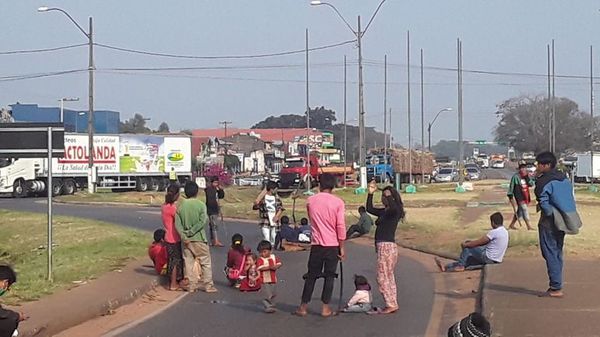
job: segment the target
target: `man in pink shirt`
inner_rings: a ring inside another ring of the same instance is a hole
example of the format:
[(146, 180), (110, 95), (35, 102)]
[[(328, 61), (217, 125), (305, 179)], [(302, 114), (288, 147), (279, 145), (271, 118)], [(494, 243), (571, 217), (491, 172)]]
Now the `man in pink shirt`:
[(312, 297), (316, 280), (321, 277), (325, 278), (321, 299), (323, 304), (321, 313), (322, 317), (330, 317), (333, 313), (329, 305), (332, 296), (338, 260), (345, 258), (344, 241), (346, 237), (345, 214), (345, 206), (343, 201), (331, 193), (336, 184), (336, 178), (330, 174), (324, 174), (320, 176), (320, 193), (307, 199), (307, 209), (311, 224), (312, 237), (311, 248), (308, 264), (308, 272), (304, 276), (305, 282), (302, 295), (302, 303), (295, 313), (299, 316), (306, 316), (308, 304)]

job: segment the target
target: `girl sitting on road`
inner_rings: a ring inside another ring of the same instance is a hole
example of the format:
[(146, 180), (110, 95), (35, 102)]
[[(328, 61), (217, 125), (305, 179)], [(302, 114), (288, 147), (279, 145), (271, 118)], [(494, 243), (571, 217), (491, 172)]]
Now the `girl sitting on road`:
[(225, 269), (225, 273), (230, 283), (230, 286), (234, 286), (239, 289), (242, 276), (243, 276), (246, 263), (246, 257), (250, 250), (243, 245), (243, 237), (240, 233), (236, 233), (231, 237), (232, 244), (227, 256), (227, 261)]
[(258, 258), (256, 254), (248, 253), (246, 255), (246, 259), (244, 271), (240, 285), (239, 289), (243, 292), (253, 292), (261, 290), (262, 283), (258, 269), (256, 265)]
[(367, 280), (365, 276), (359, 275), (355, 275), (354, 278), (355, 289), (356, 289), (354, 294), (347, 304), (343, 311), (349, 313), (366, 313), (372, 310), (372, 304), (371, 287)]

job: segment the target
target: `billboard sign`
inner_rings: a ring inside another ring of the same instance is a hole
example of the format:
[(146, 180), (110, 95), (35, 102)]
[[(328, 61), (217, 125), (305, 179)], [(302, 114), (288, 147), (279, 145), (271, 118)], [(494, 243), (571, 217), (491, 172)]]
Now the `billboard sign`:
[[(65, 134), (64, 139), (64, 156), (55, 160), (53, 163), (54, 172), (58, 174), (86, 174), (88, 169), (89, 156), (88, 135)], [(111, 136), (95, 135), (93, 151), (94, 165), (97, 169), (99, 173), (119, 173), (119, 136)]]
[(121, 173), (148, 173), (165, 172), (164, 142), (164, 138), (159, 136), (145, 135), (122, 135), (120, 138), (119, 165)]
[(164, 137), (164, 152), (165, 172), (170, 172), (173, 167), (176, 172), (191, 172), (191, 151), (191, 139), (188, 137)]

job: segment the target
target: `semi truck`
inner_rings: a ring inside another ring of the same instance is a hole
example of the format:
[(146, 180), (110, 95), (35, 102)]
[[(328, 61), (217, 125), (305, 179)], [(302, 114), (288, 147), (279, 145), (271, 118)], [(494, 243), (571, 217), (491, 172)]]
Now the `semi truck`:
[(409, 182), (412, 168), (412, 176), (417, 177), (423, 174), (429, 177), (433, 173), (434, 167), (434, 158), (432, 154), (428, 152), (412, 150), (412, 152), (409, 156), (409, 151), (405, 149), (389, 149), (387, 162), (382, 150), (372, 150), (368, 158), (367, 167), (367, 181), (374, 179), (378, 182), (388, 181), (394, 183), (397, 174), (400, 174), (400, 182), (404, 183)]
[[(596, 182), (600, 180), (600, 154), (594, 153), (592, 160), (590, 153), (579, 153), (575, 155), (576, 161), (574, 173), (574, 178), (576, 182)], [(593, 165), (591, 164), (593, 159)], [(593, 167), (593, 173), (592, 170), (592, 165)]]
[(310, 176), (308, 173), (308, 168), (306, 164), (307, 158), (305, 157), (294, 157), (286, 158), (284, 166), (279, 173), (279, 179), (278, 183), (280, 190), (285, 190), (298, 187), (303, 188), (307, 185), (309, 175), (311, 180), (311, 186), (314, 186), (318, 180), (319, 174), (328, 173), (335, 175), (338, 179), (338, 185), (341, 186), (346, 178), (352, 175), (354, 171), (351, 166), (336, 166), (338, 165), (321, 166), (319, 162), (318, 157), (314, 155), (310, 155)]
[[(164, 190), (169, 183), (169, 174), (174, 170), (178, 180), (182, 182), (192, 178), (192, 164), (191, 137), (184, 135), (146, 135), (132, 134), (110, 135), (94, 135), (93, 158), (94, 173), (90, 174), (88, 166), (89, 157), (88, 134), (64, 133), (64, 157), (52, 159), (52, 167), (53, 185), (51, 189), (53, 195), (72, 194), (88, 185), (88, 175), (99, 189), (117, 190), (157, 191)], [(15, 197), (23, 197), (48, 193), (47, 179), (48, 175), (48, 160), (44, 158), (0, 158), (0, 194), (11, 194)]]

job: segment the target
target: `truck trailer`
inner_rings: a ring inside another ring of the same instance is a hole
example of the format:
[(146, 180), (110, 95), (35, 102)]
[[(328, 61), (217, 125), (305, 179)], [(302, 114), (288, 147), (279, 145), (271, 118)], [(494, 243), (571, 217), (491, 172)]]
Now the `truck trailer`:
[[(576, 161), (574, 173), (574, 178), (576, 182), (596, 182), (600, 180), (600, 154), (594, 153), (592, 160), (590, 153), (579, 153), (575, 155)], [(593, 165), (591, 164), (593, 159)], [(592, 165), (593, 167), (593, 173), (592, 170)]]
[[(192, 167), (191, 137), (184, 135), (153, 135), (124, 134), (120, 135), (94, 135), (93, 160), (94, 174), (92, 174), (92, 182), (96, 183), (98, 189), (120, 190), (155, 191), (164, 190), (169, 183), (169, 172), (174, 171), (177, 175), (178, 180), (182, 182), (192, 178)], [(53, 185), (51, 189), (53, 195), (72, 194), (88, 185), (89, 170), (88, 165), (89, 157), (88, 134), (64, 133), (64, 158), (53, 158), (52, 165)], [(0, 158), (0, 194), (10, 193), (15, 197), (23, 197), (47, 193), (48, 161), (44, 158)]]

